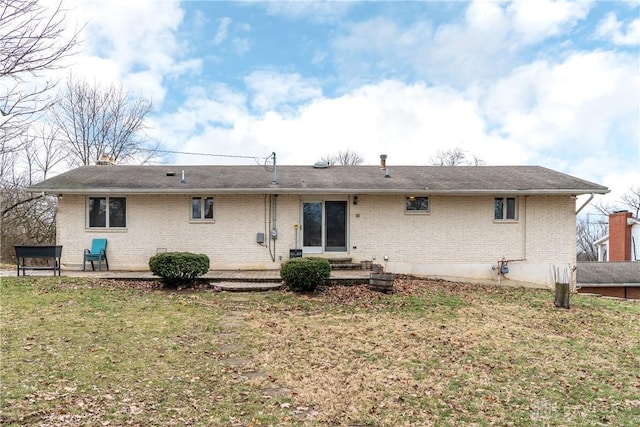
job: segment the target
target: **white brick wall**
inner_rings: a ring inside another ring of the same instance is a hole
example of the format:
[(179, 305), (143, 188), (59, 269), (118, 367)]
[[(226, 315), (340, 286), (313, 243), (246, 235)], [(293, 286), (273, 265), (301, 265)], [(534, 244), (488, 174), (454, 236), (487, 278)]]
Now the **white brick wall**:
[[(401, 272), (459, 270), (483, 279), (495, 280), (489, 266), (504, 258), (514, 260), (510, 265), (516, 276), (520, 263), (524, 282), (537, 274), (537, 283), (549, 272), (549, 265), (573, 265), (575, 261), (575, 201), (569, 196), (519, 196), (518, 201), (518, 221), (497, 222), (493, 220), (494, 196), (431, 196), (429, 214), (406, 214), (404, 210), (404, 196), (359, 195), (358, 205), (348, 204), (348, 254), (329, 253), (324, 256), (351, 256), (355, 262), (374, 259), (381, 264), (385, 255), (389, 257), (387, 270)], [(266, 269), (279, 267), (279, 261), (288, 259), (289, 249), (296, 247), (294, 226), (301, 223), (301, 201), (310, 199), (288, 195), (278, 195), (276, 212), (278, 236), (273, 249), (274, 262), (268, 247), (256, 244), (256, 235), (259, 231), (268, 235), (270, 228), (268, 195), (214, 195), (214, 222), (197, 223), (189, 220), (191, 195), (127, 196), (127, 230), (89, 230), (85, 225), (85, 196), (64, 195), (60, 200), (58, 219), (58, 243), (63, 245), (63, 264), (81, 266), (83, 249), (90, 247), (92, 237), (108, 238), (108, 255), (112, 269), (147, 269), (148, 260), (160, 247), (170, 251), (185, 251), (208, 254), (213, 269), (238, 268)], [(325, 196), (312, 199), (344, 200), (345, 196)], [(297, 240), (303, 239), (299, 231)]]
[[(108, 240), (108, 258), (113, 269), (142, 269), (147, 268), (149, 258), (157, 253), (158, 249), (204, 253), (210, 257), (212, 268), (278, 268), (279, 264), (273, 262), (268, 247), (256, 243), (257, 232), (268, 233), (271, 227), (265, 223), (265, 196), (259, 195), (236, 196), (232, 195), (214, 196), (214, 222), (190, 221), (191, 195), (127, 196), (127, 230), (88, 229), (85, 225), (85, 197), (65, 195), (60, 201), (60, 208), (58, 216), (58, 242), (63, 245), (63, 263), (81, 265), (83, 249), (90, 247), (92, 238), (105, 236)], [(280, 226), (282, 222), (278, 220), (279, 237), (275, 242), (275, 260), (288, 257), (288, 251), (294, 240), (294, 230)], [(293, 222), (297, 223), (297, 197), (278, 196), (276, 214), (278, 218), (294, 218)]]

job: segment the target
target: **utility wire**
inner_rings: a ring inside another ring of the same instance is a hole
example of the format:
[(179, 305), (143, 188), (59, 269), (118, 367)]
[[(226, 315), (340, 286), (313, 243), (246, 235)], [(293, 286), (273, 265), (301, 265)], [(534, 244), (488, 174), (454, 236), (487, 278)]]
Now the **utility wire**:
[[(199, 156), (227, 158), (252, 159), (258, 165), (263, 164), (266, 171), (273, 172), (275, 168), (275, 153), (271, 153), (270, 155), (262, 157), (258, 156), (238, 155), (189, 152), (169, 150), (142, 148), (136, 148), (134, 151), (167, 154), (175, 154)], [(66, 139), (54, 137), (45, 138), (50, 141), (65, 142), (69, 141)], [(35, 139), (40, 138), (39, 136), (34, 136), (31, 138)], [(274, 162), (270, 165), (270, 160)]]
[[(241, 155), (234, 155), (218, 154), (204, 153), (186, 152), (169, 150), (151, 149), (138, 149), (138, 151), (156, 152), (160, 153), (179, 154), (187, 155), (206, 156), (214, 157), (237, 158), (256, 159), (260, 159), (264, 157)], [(268, 160), (268, 157), (264, 158)]]
[[(203, 156), (215, 157), (232, 158), (237, 158), (254, 159), (255, 161), (259, 161), (263, 158), (267, 162), (271, 157), (272, 159), (273, 153), (268, 156), (259, 156), (237, 155), (214, 154), (206, 153), (187, 152), (168, 150), (152, 149), (142, 148), (138, 148), (134, 151), (153, 152), (157, 153), (178, 154), (188, 155)], [(64, 138), (54, 137), (44, 137), (37, 135), (28, 135), (25, 139), (29, 138), (38, 139), (45, 139), (50, 141), (63, 142), (69, 142), (69, 140)]]

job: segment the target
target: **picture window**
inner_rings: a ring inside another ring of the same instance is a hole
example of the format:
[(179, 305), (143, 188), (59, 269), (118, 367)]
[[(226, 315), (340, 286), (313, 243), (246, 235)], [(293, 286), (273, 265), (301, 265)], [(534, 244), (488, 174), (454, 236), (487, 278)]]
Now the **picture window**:
[(89, 228), (126, 228), (126, 197), (106, 197), (89, 197), (87, 201), (87, 212)]

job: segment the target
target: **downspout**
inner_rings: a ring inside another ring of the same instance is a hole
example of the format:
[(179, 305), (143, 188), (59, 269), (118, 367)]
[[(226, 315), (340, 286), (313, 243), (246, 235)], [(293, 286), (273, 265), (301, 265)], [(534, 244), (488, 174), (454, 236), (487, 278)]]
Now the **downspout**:
[(528, 213), (527, 204), (527, 195), (525, 195), (523, 202), (524, 207), (523, 224), (523, 250), (522, 259), (526, 261), (527, 257), (527, 217)]
[[(276, 225), (277, 223), (276, 219), (277, 211), (277, 195), (269, 195), (269, 223), (271, 227), (269, 234), (269, 250), (272, 261), (275, 262), (276, 258), (276, 251), (277, 229)], [(273, 242), (273, 250), (271, 245)]]
[(263, 199), (264, 217), (264, 227), (263, 232), (264, 230), (265, 242), (260, 246), (267, 247), (268, 245), (266, 238), (267, 239), (269, 235), (268, 233), (269, 231), (269, 226), (270, 222), (268, 210), (269, 208), (268, 204), (268, 200), (269, 196), (265, 194)]
[(589, 199), (576, 211), (576, 215), (578, 215), (582, 209), (588, 205), (594, 197), (594, 193), (591, 193)]
[(273, 213), (272, 220), (272, 224), (271, 235), (274, 240), (278, 239), (277, 238), (277, 199), (278, 195), (277, 194), (272, 196), (273, 199), (272, 204)]
[[(571, 289), (573, 289), (573, 291), (576, 291), (577, 283), (577, 265), (575, 262), (572, 267), (570, 264), (571, 279), (570, 288)], [(594, 197), (594, 193), (591, 193), (590, 196), (587, 201), (580, 206), (577, 210), (575, 214), (577, 218), (577, 216), (581, 211), (583, 209), (589, 204)]]

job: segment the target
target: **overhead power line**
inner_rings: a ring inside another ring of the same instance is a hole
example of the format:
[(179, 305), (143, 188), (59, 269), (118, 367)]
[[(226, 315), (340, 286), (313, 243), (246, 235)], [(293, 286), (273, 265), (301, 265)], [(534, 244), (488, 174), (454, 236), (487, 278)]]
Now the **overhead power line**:
[[(262, 160), (267, 161), (273, 157), (273, 153), (267, 156), (260, 156), (238, 155), (220, 154), (204, 153), (192, 152), (188, 152), (169, 150), (153, 149), (143, 148), (139, 148), (135, 151), (148, 152), (158, 153), (177, 154), (188, 155), (201, 156), (214, 157), (231, 158), (235, 158), (252, 159), (258, 162)], [(51, 141), (62, 142), (67, 142), (70, 140), (66, 139), (57, 137), (49, 137), (43, 138)], [(41, 136), (37, 135), (28, 135), (27, 138), (42, 138)]]
[(266, 159), (272, 156), (271, 155), (266, 157), (255, 156), (241, 155), (216, 154), (206, 153), (202, 153), (188, 152), (168, 150), (152, 149), (141, 149), (138, 151), (144, 151), (162, 153), (176, 154), (191, 155), (202, 156), (217, 157), (234, 158), (257, 159)]

